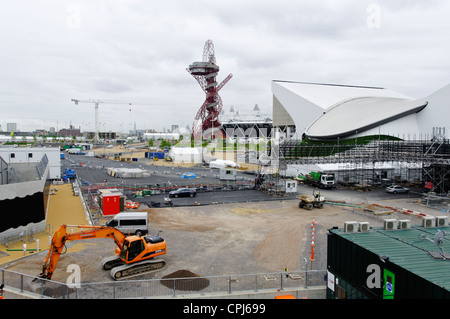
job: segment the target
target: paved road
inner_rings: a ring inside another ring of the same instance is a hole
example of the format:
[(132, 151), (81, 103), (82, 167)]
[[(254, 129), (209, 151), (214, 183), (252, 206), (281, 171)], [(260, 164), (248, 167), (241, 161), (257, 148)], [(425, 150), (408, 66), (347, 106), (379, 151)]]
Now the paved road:
[[(147, 165), (143, 162), (121, 162), (92, 157), (87, 157), (83, 155), (73, 155), (67, 154), (65, 159), (62, 163), (63, 168), (73, 168), (80, 179), (89, 184), (103, 183), (106, 179), (108, 185), (115, 185), (124, 186), (125, 194), (134, 200), (149, 205), (159, 205), (164, 206), (164, 198), (168, 197), (167, 193), (141, 198), (132, 198), (132, 191), (126, 191), (129, 187), (150, 185), (170, 188), (174, 186), (192, 185), (200, 190), (195, 198), (173, 198), (172, 201), (175, 206), (195, 205), (196, 202), (202, 204), (242, 202), (253, 202), (267, 200), (280, 199), (269, 194), (251, 189), (247, 186), (255, 179), (255, 175), (247, 173), (238, 172), (237, 178), (240, 183), (236, 185), (230, 182), (230, 187), (236, 190), (219, 190), (210, 186), (219, 183), (219, 170), (215, 169), (196, 167), (189, 168), (152, 165)], [(320, 189), (321, 194), (328, 200), (343, 200), (349, 202), (359, 202), (363, 199), (368, 202), (375, 202), (383, 200), (405, 198), (421, 198), (421, 189), (413, 189), (407, 194), (389, 194), (382, 188), (377, 188), (364, 192), (348, 189), (337, 185), (335, 189)], [(106, 171), (107, 167), (124, 168), (141, 168), (149, 171), (152, 176), (144, 178), (117, 178), (109, 176)], [(282, 198), (291, 199), (300, 194), (312, 194), (314, 189), (310, 186), (300, 184), (297, 188), (297, 193)], [(197, 178), (189, 180), (179, 177), (187, 171), (196, 174)], [(198, 185), (210, 185), (203, 188)]]
[[(320, 193), (328, 200), (343, 200), (349, 202), (358, 202), (358, 200), (366, 200), (369, 202), (374, 202), (382, 200), (397, 199), (409, 198), (411, 199), (420, 198), (422, 193), (420, 189), (412, 188), (409, 193), (403, 194), (394, 194), (388, 193), (382, 188), (374, 188), (369, 191), (359, 191), (342, 187), (338, 185), (332, 189), (320, 189)], [(310, 186), (301, 184), (297, 188), (297, 194), (312, 194), (314, 189)]]
[[(219, 170), (215, 169), (196, 167), (189, 168), (152, 165), (147, 165), (142, 162), (121, 162), (92, 157), (88, 157), (81, 155), (72, 155), (68, 154), (63, 162), (63, 169), (68, 168), (73, 168), (81, 181), (87, 184), (98, 184), (106, 181), (107, 186), (112, 186), (116, 185), (124, 190), (124, 193), (131, 199), (150, 206), (155, 205), (165, 206), (164, 202), (164, 198), (168, 196), (169, 189), (175, 186), (192, 186), (198, 189), (197, 196), (193, 198), (172, 198), (173, 205), (178, 206), (188, 206), (197, 204), (201, 205), (219, 203), (248, 202), (253, 202), (267, 200), (273, 200), (274, 196), (252, 189), (253, 183), (256, 176), (250, 173), (238, 172), (237, 177), (237, 184), (232, 181), (220, 181), (219, 176)], [(108, 175), (106, 169), (111, 167), (118, 168), (141, 168), (150, 172), (151, 176), (143, 178), (116, 178)], [(148, 186), (146, 185), (157, 186), (167, 190), (162, 192), (164, 193), (142, 198), (134, 198), (130, 189), (136, 186)], [(182, 179), (181, 175), (186, 172), (194, 173), (198, 177), (194, 179)], [(220, 187), (218, 184), (225, 185)]]
[[(210, 182), (218, 180), (219, 170), (201, 167), (193, 167), (189, 168), (183, 167), (176, 167), (175, 163), (173, 167), (148, 164), (143, 160), (140, 162), (122, 162), (93, 157), (87, 157), (83, 155), (73, 155), (67, 154), (66, 159), (62, 161), (62, 165), (63, 169), (68, 168), (74, 169), (79, 177), (88, 182), (93, 184), (102, 182), (106, 179), (125, 180), (129, 183), (164, 183), (170, 182), (174, 183), (179, 182), (186, 182), (179, 177), (186, 172), (194, 173), (199, 177), (195, 180), (202, 182)], [(113, 178), (106, 173), (106, 168), (140, 168), (149, 171), (152, 176), (149, 178), (142, 178), (132, 179), (134, 178), (121, 179)], [(237, 176), (238, 180), (251, 181), (255, 180), (255, 175), (250, 172), (237, 172)], [(91, 174), (95, 170), (99, 174)], [(88, 170), (87, 174), (84, 170)]]

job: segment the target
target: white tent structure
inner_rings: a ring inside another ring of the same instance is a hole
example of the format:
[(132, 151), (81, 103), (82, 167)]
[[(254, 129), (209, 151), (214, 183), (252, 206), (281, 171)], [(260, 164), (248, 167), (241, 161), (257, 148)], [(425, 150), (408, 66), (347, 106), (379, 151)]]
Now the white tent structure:
[(138, 168), (107, 168), (107, 172), (110, 176), (118, 178), (139, 178), (150, 177), (150, 173), (149, 171)]
[(171, 157), (174, 162), (195, 163), (201, 163), (202, 161), (202, 149), (200, 148), (182, 147), (172, 147), (169, 152), (169, 156)]
[(227, 160), (217, 159), (215, 160), (210, 162), (209, 164), (210, 168), (220, 168), (218, 169), (225, 168), (237, 168), (241, 167), (236, 163), (230, 160)]

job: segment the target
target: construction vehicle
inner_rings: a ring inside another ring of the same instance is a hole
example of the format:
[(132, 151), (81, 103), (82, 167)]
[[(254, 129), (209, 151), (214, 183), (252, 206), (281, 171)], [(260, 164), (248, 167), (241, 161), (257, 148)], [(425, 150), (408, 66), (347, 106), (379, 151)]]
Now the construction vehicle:
[(304, 174), (306, 175), (300, 174), (298, 175), (298, 179), (304, 182), (305, 184), (315, 186), (313, 187), (326, 188), (330, 188), (334, 187), (335, 180), (334, 178), (334, 174), (327, 173), (321, 172), (315, 172), (313, 171), (309, 173), (311, 174)]
[(305, 208), (308, 210), (312, 210), (313, 208), (314, 207), (319, 208), (323, 208), (324, 202), (325, 202), (325, 198), (319, 194), (321, 193), (315, 190), (314, 190), (312, 195), (301, 195), (297, 197), (300, 199), (299, 206), (299, 208)]
[(67, 169), (67, 167), (64, 171), (63, 177), (64, 176), (68, 179), (74, 179), (76, 177), (75, 172), (73, 169)]
[[(54, 272), (58, 261), (67, 241), (71, 241), (98, 238), (109, 238), (113, 240), (117, 246), (114, 255), (103, 259), (102, 266), (104, 270), (110, 270), (111, 277), (115, 280), (120, 280), (161, 270), (166, 267), (166, 263), (163, 259), (155, 258), (166, 253), (167, 249), (165, 240), (158, 236), (146, 236), (142, 237), (136, 236), (127, 236), (120, 231), (112, 227), (102, 226), (88, 226), (80, 225), (76, 226), (66, 225), (61, 225), (53, 236), (45, 262), (43, 266), (42, 272), (38, 277), (50, 280)], [(88, 229), (77, 232), (67, 233), (67, 227), (76, 227), (82, 229)]]

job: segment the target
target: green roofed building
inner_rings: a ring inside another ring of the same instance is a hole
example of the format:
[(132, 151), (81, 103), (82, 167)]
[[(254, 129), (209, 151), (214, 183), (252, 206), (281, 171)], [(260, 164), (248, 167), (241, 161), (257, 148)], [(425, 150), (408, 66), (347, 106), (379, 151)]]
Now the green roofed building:
[(384, 227), (374, 228), (370, 227), (369, 223), (346, 222), (343, 229), (335, 227), (328, 230), (327, 265), (327, 299), (450, 299), (450, 229), (447, 216), (435, 217), (425, 216), (421, 226), (412, 226), (408, 220), (385, 219)]

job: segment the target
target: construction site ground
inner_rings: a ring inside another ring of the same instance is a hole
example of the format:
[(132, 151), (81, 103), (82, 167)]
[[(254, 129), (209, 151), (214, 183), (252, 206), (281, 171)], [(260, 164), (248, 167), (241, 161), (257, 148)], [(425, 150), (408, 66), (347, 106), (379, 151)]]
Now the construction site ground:
[[(408, 209), (433, 215), (443, 215), (440, 211), (426, 208), (418, 202), (417, 198), (409, 196), (396, 199), (380, 200), (376, 203), (368, 202), (366, 193), (354, 191), (349, 198), (332, 198), (339, 194), (339, 190), (325, 191), (328, 200), (335, 200), (335, 205), (326, 204), (323, 209), (314, 209), (310, 211), (298, 208), (298, 200), (284, 200), (280, 198), (270, 201), (182, 207), (144, 208), (149, 214), (150, 230), (152, 234), (160, 234), (167, 242), (168, 251), (164, 258), (169, 266), (159, 272), (138, 277), (135, 279), (149, 279), (158, 278), (185, 271), (204, 276), (247, 274), (304, 269), (304, 258), (311, 259), (311, 223), (315, 221), (314, 263), (310, 264), (311, 269), (326, 269), (326, 231), (333, 226), (343, 227), (344, 221), (369, 221), (372, 226), (381, 226), (383, 218), (412, 218), (412, 223), (419, 224), (421, 219), (413, 215), (405, 216), (395, 216), (387, 209), (377, 206), (375, 214), (373, 209), (375, 204)], [(70, 273), (66, 272), (69, 264), (79, 264), (81, 271), (81, 282), (99, 282), (112, 281), (108, 273), (101, 268), (101, 259), (114, 253), (115, 245), (113, 241), (108, 239), (91, 239), (67, 243), (66, 253), (60, 259), (52, 280), (65, 283)], [(34, 236), (33, 241), (27, 243), (27, 248), (36, 248), (38, 239), (41, 252), (21, 251), (24, 242), (19, 242), (8, 247), (0, 246), (0, 267), (9, 270), (33, 276), (40, 274), (49, 246), (49, 237), (52, 233), (41, 233)], [(62, 185), (51, 185), (58, 191), (50, 197), (47, 221), (52, 232), (62, 224), (73, 225), (89, 224), (79, 196), (74, 196), (71, 183)], [(309, 186), (300, 186), (298, 194), (312, 190)], [(360, 206), (373, 208), (365, 211)]]

